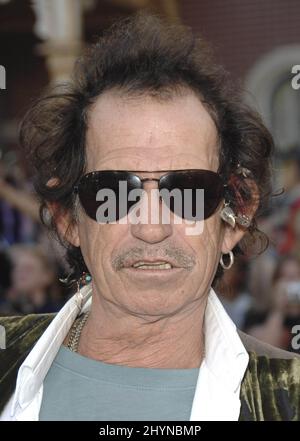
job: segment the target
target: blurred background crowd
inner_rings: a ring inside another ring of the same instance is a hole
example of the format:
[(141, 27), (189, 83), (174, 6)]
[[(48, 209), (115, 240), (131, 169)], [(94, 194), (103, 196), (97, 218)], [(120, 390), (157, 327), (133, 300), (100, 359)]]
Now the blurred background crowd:
[(37, 97), (46, 86), (68, 80), (74, 61), (85, 45), (91, 42), (118, 18), (126, 16), (146, 7), (174, 21), (189, 25), (211, 43), (219, 60), (237, 81), (243, 85), (244, 99), (257, 108), (274, 136), (276, 148), (274, 160), (274, 192), (280, 194), (273, 198), (260, 220), (259, 227), (268, 235), (270, 242), (268, 249), (259, 256), (246, 256), (237, 261), (231, 269), (227, 271), (216, 289), (227, 311), (239, 328), (271, 344), (287, 349), (297, 351), (291, 343), (293, 326), (300, 325), (300, 89), (292, 88), (292, 67), (300, 64), (300, 0), (243, 0), (69, 0), (0, 0), (0, 63), (6, 70), (5, 88), (1, 82), (0, 99), (0, 315), (56, 312), (72, 293), (73, 289), (60, 282), (68, 273), (61, 246), (50, 236), (39, 220), (39, 205), (32, 190), (31, 173), (18, 145), (18, 127), (21, 119), (32, 100)]

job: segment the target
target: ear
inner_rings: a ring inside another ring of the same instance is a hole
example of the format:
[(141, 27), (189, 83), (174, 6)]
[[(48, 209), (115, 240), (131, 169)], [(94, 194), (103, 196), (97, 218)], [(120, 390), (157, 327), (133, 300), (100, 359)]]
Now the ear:
[[(258, 208), (259, 204), (259, 191), (257, 185), (253, 179), (246, 179), (245, 182), (247, 187), (250, 192), (250, 196), (240, 204), (240, 208), (236, 208), (236, 215), (243, 214), (247, 216), (252, 220)], [(225, 229), (221, 249), (222, 253), (226, 254), (234, 248), (237, 244), (243, 237), (248, 229), (236, 223), (235, 228), (233, 228), (227, 224), (225, 224)]]
[[(72, 218), (70, 212), (62, 208), (57, 202), (51, 202), (47, 203), (47, 207), (55, 224), (60, 237), (74, 246), (79, 248), (80, 243), (78, 227)], [(47, 186), (52, 187), (59, 184), (58, 178), (52, 178), (47, 182)]]
[(222, 253), (226, 254), (233, 249), (240, 240), (241, 240), (245, 233), (245, 229), (239, 228), (237, 225), (234, 229), (230, 226), (226, 225), (221, 248)]
[(79, 232), (77, 223), (71, 217), (70, 212), (59, 207), (57, 203), (53, 202), (54, 203), (48, 203), (47, 206), (51, 214), (51, 216), (55, 224), (60, 237), (64, 240), (76, 247), (80, 246)]

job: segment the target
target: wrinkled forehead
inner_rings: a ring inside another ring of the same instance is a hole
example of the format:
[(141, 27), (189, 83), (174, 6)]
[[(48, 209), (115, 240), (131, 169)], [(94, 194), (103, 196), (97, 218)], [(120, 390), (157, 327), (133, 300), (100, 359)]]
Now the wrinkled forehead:
[(205, 168), (216, 170), (218, 166), (219, 143), (217, 129), (212, 117), (199, 98), (191, 91), (164, 100), (146, 95), (131, 97), (115, 92), (109, 91), (100, 96), (89, 110), (86, 144), (87, 148), (87, 171), (111, 169), (138, 170), (170, 170), (188, 168)]

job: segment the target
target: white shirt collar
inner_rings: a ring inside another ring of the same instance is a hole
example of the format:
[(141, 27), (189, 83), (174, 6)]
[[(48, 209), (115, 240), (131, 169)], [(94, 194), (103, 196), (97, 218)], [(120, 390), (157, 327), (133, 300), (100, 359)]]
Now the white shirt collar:
[[(208, 299), (205, 315), (205, 359), (201, 365), (194, 397), (190, 420), (194, 421), (215, 420), (237, 420), (240, 412), (240, 404), (239, 395), (241, 382), (248, 364), (249, 357), (239, 337), (235, 326), (225, 311), (215, 292), (211, 289)], [(75, 319), (80, 312), (88, 310), (91, 304), (91, 286), (85, 286), (81, 291), (70, 299), (55, 317), (38, 341), (21, 366), (18, 372), (15, 394), (8, 404), (7, 409), (4, 413), (12, 419), (23, 420), (38, 420), (43, 392), (43, 381), (59, 349), (66, 337)]]
[(240, 388), (249, 360), (249, 356), (239, 337), (236, 327), (229, 317), (213, 289), (211, 289), (208, 299), (207, 307), (205, 313), (205, 358), (200, 368), (190, 419), (192, 421), (238, 421), (240, 413)]

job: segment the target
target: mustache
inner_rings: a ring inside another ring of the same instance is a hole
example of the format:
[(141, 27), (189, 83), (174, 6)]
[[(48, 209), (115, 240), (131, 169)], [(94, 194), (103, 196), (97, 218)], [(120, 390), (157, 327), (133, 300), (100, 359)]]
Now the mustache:
[(194, 256), (186, 253), (182, 248), (174, 246), (167, 246), (149, 250), (149, 248), (143, 247), (133, 247), (127, 250), (122, 251), (115, 256), (112, 261), (112, 265), (115, 270), (120, 270), (120, 269), (128, 266), (133, 261), (139, 260), (144, 261), (150, 259), (164, 260), (168, 261), (173, 264), (173, 266), (181, 267), (190, 270), (195, 266), (196, 260)]

